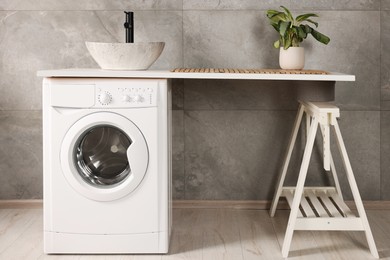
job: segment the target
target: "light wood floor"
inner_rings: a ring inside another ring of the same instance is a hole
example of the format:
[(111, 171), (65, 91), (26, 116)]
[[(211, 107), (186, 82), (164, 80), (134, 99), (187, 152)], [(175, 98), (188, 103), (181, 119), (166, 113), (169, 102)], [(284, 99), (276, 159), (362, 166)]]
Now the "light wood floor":
[[(43, 241), (42, 228), (43, 230), (42, 209), (0, 209), (0, 258), (5, 260), (20, 259), (26, 260), (33, 259), (138, 259), (142, 260), (189, 259), (203, 259), (207, 260), (230, 259), (234, 260), (247, 259), (282, 259), (281, 248), (289, 212), (288, 210), (278, 210), (275, 218), (270, 218), (267, 211), (261, 210), (195, 209), (175, 209), (173, 219), (173, 231), (169, 255), (134, 256), (130, 255), (103, 255), (99, 256), (91, 255), (44, 255), (42, 251)], [(346, 259), (350, 260), (367, 259), (373, 259), (369, 252), (363, 232), (319, 232), (297, 231), (294, 235), (290, 253), (290, 259)], [(381, 259), (390, 259), (390, 210), (369, 210), (367, 213), (380, 255)]]

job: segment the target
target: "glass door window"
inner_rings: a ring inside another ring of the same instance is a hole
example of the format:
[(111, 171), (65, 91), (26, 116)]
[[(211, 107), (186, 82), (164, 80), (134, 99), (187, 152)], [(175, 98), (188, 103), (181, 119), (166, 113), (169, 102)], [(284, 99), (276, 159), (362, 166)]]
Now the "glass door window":
[(83, 180), (90, 184), (101, 188), (108, 187), (119, 184), (125, 180), (131, 173), (127, 155), (127, 151), (132, 142), (132, 141), (123, 131), (116, 127), (109, 125), (100, 125), (87, 130), (84, 133), (75, 144), (75, 149), (74, 158), (77, 170)]

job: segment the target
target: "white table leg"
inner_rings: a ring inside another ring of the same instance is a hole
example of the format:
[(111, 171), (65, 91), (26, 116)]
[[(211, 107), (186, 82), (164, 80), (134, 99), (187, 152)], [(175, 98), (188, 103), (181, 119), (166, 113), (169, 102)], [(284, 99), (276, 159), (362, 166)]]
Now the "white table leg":
[(375, 243), (369, 224), (367, 218), (357, 185), (353, 172), (342, 137), (337, 120), (334, 125), (338, 147), (340, 151), (348, 180), (350, 185), (356, 206), (364, 228), (367, 240), (371, 253), (375, 258), (379, 258), (378, 252)]
[(305, 115), (306, 119), (306, 138), (308, 138), (310, 128), (311, 122), (311, 117), (310, 115), (306, 113)]
[(277, 186), (275, 190), (274, 197), (271, 205), (270, 214), (271, 217), (274, 217), (277, 205), (282, 192), (282, 189), (287, 171), (291, 156), (295, 143), (304, 112), (304, 108), (302, 104), (300, 104), (299, 107), (298, 111), (294, 124), (292, 133), (290, 137), (288, 149), (285, 155), (283, 166), (282, 170), (277, 182)]
[(318, 118), (314, 117), (311, 124), (302, 162), (296, 187), (293, 201), (291, 206), (291, 210), (287, 227), (282, 249), (282, 256), (286, 258), (288, 255), (290, 247), (295, 225), (299, 209), (299, 206), (302, 196), (310, 159), (312, 152), (318, 126)]

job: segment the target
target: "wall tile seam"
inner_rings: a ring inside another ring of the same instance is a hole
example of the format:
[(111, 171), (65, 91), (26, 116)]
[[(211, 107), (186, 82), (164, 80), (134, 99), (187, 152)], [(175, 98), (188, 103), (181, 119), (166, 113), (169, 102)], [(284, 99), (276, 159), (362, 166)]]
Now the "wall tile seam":
[[(58, 12), (91, 12), (98, 11), (105, 12), (103, 11), (112, 12), (122, 12), (125, 10), (123, 9), (75, 9), (1, 9), (0, 12), (9, 12), (13, 11), (17, 12), (21, 11), (26, 12), (51, 12), (49, 11)], [(181, 9), (138, 9), (140, 10), (134, 9), (130, 9), (133, 11), (139, 12), (146, 11), (150, 11), (148, 12), (155, 11), (165, 11), (163, 12), (170, 11), (184, 11)]]
[[(310, 9), (288, 9), (292, 12), (306, 12), (310, 11), (319, 12), (335, 12), (339, 11), (341, 12), (345, 11), (352, 12), (377, 12), (382, 11), (380, 8), (376, 9), (319, 9), (314, 8)], [(223, 11), (244, 11), (242, 12), (249, 11), (263, 11), (265, 12), (271, 8), (263, 9), (251, 9), (247, 8), (249, 9), (186, 9), (182, 10), (185, 12), (210, 11), (222, 12)], [(276, 6), (275, 9), (279, 6)]]
[(295, 112), (298, 110), (298, 106), (297, 105), (297, 109), (285, 109), (281, 110), (263, 109), (183, 109), (184, 112), (212, 112), (216, 111), (225, 112), (233, 112), (244, 111), (263, 112)]
[[(382, 74), (382, 41), (383, 37), (382, 32), (382, 13), (390, 11), (390, 9), (384, 8), (382, 8), (382, 5), (383, 1), (381, 1), (381, 6), (380, 11), (381, 9), (379, 20), (380, 18), (380, 24), (379, 22), (380, 30), (380, 68), (379, 70), (381, 82), (380, 81), (381, 89), (382, 90), (383, 89)], [(379, 90), (380, 100), (380, 106), (381, 110), (379, 124), (379, 138), (381, 143), (382, 135), (382, 110), (384, 114), (385, 113), (390, 110), (390, 109), (386, 109), (381, 106), (383, 106), (382, 101), (387, 102), (385, 101), (390, 101), (390, 100), (386, 99), (382, 99), (381, 91), (380, 92)], [(380, 163), (379, 168), (380, 174), (379, 178), (380, 184), (380, 200), (384, 200), (384, 189), (382, 185), (383, 179), (382, 167), (382, 163)], [(379, 148), (380, 150), (380, 162), (384, 161), (383, 160), (383, 149), (381, 144)]]
[[(380, 83), (379, 98), (379, 106), (381, 110), (382, 111), (382, 94), (381, 92), (383, 84), (382, 83), (382, 11), (383, 13), (382, 6), (383, 0), (381, 0), (380, 2), (380, 6), (379, 27), (379, 48), (380, 52), (379, 65), (379, 76), (380, 80), (379, 85)], [(380, 111), (379, 120), (379, 143), (380, 141), (379, 150), (379, 199), (383, 201), (383, 190), (382, 183), (383, 179), (382, 168), (382, 147), (381, 143), (382, 135), (382, 112), (381, 113)]]
[[(182, 131), (183, 137), (183, 173), (184, 177), (183, 182), (183, 198), (186, 199), (187, 184), (186, 173), (186, 155), (185, 157), (186, 151), (186, 126), (184, 103), (185, 105), (185, 94), (184, 83), (183, 81), (182, 91), (183, 95), (182, 96), (182, 117), (183, 127)], [(182, 46), (182, 50), (184, 50), (184, 0), (182, 0)], [(184, 68), (184, 64), (185, 56), (184, 51), (182, 51), (182, 64)]]
[[(262, 11), (266, 12), (269, 8), (267, 9), (132, 9), (132, 11), (143, 12), (143, 11), (147, 12), (151, 12), (155, 11), (164, 12), (170, 11), (175, 12), (194, 12), (201, 11), (208, 12), (213, 11), (211, 12), (236, 11), (240, 11), (244, 12), (249, 11)], [(1, 9), (0, 12), (18, 11), (33, 12), (89, 12), (98, 11), (105, 12), (103, 11), (110, 12), (123, 12), (123, 9)], [(301, 11), (305, 12), (309, 11), (322, 12), (332, 12), (343, 11), (354, 12), (352, 11), (361, 12), (373, 12), (386, 11), (390, 11), (390, 9), (331, 9), (318, 9), (312, 8), (314, 9), (289, 9), (293, 12)]]
[(379, 199), (383, 201), (384, 195), (383, 187), (382, 185), (383, 181), (382, 166), (382, 151), (383, 151), (381, 143), (382, 137), (382, 110), (382, 104), (383, 106), (382, 101), (382, 89), (383, 84), (382, 83), (382, 13), (387, 10), (383, 8), (382, 7), (383, 0), (381, 0), (380, 12), (379, 19), (379, 68), (379, 74), (380, 82), (379, 82), (381, 89), (380, 87), (379, 94), (380, 97), (379, 102), (379, 106), (381, 110), (379, 117), (379, 143), (380, 141), (379, 150)]
[[(185, 45), (184, 41), (185, 43), (184, 36), (184, 13), (183, 6), (183, 2), (182, 0), (181, 21), (181, 29), (182, 37), (181, 41), (182, 47), (182, 55), (181, 59), (182, 57), (181, 64), (183, 68), (184, 66), (185, 55), (184, 51)], [(184, 92), (183, 94), (183, 104), (184, 102)]]
[[(383, 88), (381, 87), (383, 86), (382, 81), (382, 10), (380, 11), (379, 20), (379, 57), (379, 75), (380, 83), (379, 81), (380, 87), (380, 88), (378, 92), (379, 98), (379, 103), (380, 109), (382, 106), (381, 102), (382, 100), (382, 93), (381, 93)], [(382, 1), (381, 2), (382, 4)]]
[[(187, 164), (186, 155), (186, 138), (187, 134), (186, 131), (186, 123), (185, 116), (186, 118), (185, 111), (183, 110), (182, 116), (183, 128), (183, 132), (182, 130), (183, 136), (183, 173), (184, 177), (183, 182), (184, 187), (183, 190), (183, 198), (186, 199), (187, 183), (186, 162)], [(184, 99), (184, 93), (183, 95), (183, 101)]]
[[(187, 184), (186, 175), (187, 177), (186, 170), (186, 155), (185, 157), (186, 151), (186, 137), (185, 112), (184, 108), (185, 100), (185, 96), (184, 81), (180, 83), (184, 84), (182, 86), (182, 119), (183, 127), (182, 131), (183, 137), (183, 198), (186, 199)], [(184, 68), (185, 53), (184, 52), (185, 43), (184, 36), (184, 0), (182, 0), (182, 11), (181, 9), (182, 16), (181, 23), (182, 21), (181, 27), (182, 39), (181, 45), (182, 43), (182, 57), (181, 64)]]
[(382, 136), (382, 113), (380, 113), (379, 118), (379, 143), (380, 141), (379, 150), (379, 182), (380, 188), (379, 186), (380, 192), (380, 200), (383, 200), (384, 194), (382, 183), (383, 179), (382, 168), (382, 163), (381, 163), (383, 159), (382, 152), (383, 149), (382, 148), (381, 142)]
[[(239, 111), (257, 111), (262, 112), (260, 111), (269, 112), (295, 112), (298, 110), (298, 106), (297, 104), (297, 109), (187, 109), (185, 108), (180, 110), (192, 112), (194, 111), (197, 112), (197, 111), (202, 112), (221, 111), (225, 111), (227, 112), (232, 111), (230, 112)], [(340, 108), (340, 112), (374, 112), (389, 111), (387, 110), (349, 110)]]

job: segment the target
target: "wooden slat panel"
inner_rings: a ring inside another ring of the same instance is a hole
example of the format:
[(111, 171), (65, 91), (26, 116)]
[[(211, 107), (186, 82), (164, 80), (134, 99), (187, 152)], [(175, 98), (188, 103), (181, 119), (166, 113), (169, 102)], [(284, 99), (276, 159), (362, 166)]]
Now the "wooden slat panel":
[(301, 200), (301, 205), (304, 212), (306, 216), (307, 217), (311, 218), (315, 218), (316, 216), (312, 209), (307, 201), (305, 196), (303, 196)]
[(329, 194), (331, 195), (331, 196), (334, 201), (343, 213), (344, 213), (345, 217), (356, 217), (355, 215), (349, 208), (345, 203), (340, 197), (337, 193), (333, 192)]
[(306, 191), (306, 193), (315, 209), (319, 215), (319, 217), (329, 217), (328, 213), (325, 210), (315, 194), (314, 193), (313, 191)]
[(342, 217), (342, 216), (337, 209), (333, 204), (326, 193), (322, 192), (318, 192), (320, 193), (318, 194), (320, 198), (325, 205), (326, 208), (330, 213), (333, 217)]

